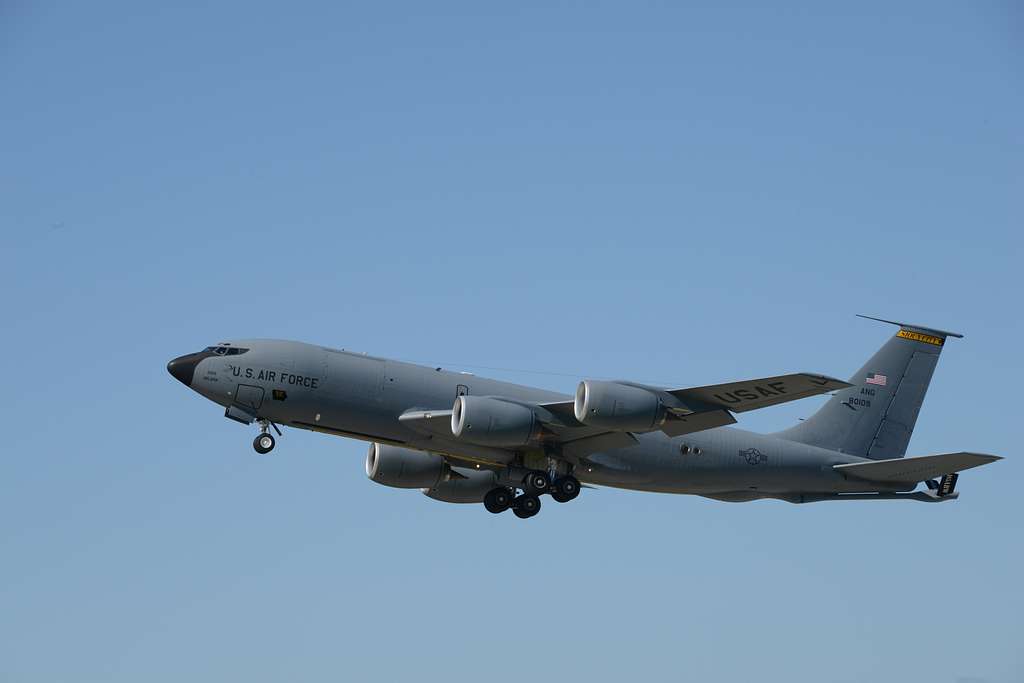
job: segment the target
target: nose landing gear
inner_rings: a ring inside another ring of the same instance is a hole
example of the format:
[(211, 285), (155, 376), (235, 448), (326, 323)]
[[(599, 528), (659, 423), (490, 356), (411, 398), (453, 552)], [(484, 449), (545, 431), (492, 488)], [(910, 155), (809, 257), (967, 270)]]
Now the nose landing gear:
[(269, 427), (273, 426), (275, 432), (281, 437), (281, 432), (276, 424), (265, 419), (259, 419), (260, 433), (253, 441), (253, 447), (256, 452), (260, 454), (266, 454), (273, 450), (276, 444), (276, 441), (273, 435), (269, 433)]
[(256, 452), (260, 454), (267, 454), (275, 447), (276, 442), (273, 436), (268, 433), (264, 433), (257, 436), (253, 442), (253, 446)]

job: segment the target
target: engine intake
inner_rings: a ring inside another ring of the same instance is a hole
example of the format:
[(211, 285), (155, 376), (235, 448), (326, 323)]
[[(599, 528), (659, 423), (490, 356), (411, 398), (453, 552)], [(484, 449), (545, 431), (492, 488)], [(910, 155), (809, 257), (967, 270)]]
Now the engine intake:
[(365, 465), (367, 476), (376, 483), (398, 488), (432, 488), (444, 482), (448, 477), (449, 467), (443, 458), (432, 453), (376, 443), (372, 443), (368, 452)]
[(533, 410), (525, 406), (492, 397), (460, 396), (455, 401), (452, 414), (451, 427), (454, 436), (467, 442), (481, 445), (503, 447), (516, 447), (528, 444), (536, 435), (539, 428), (539, 424)]
[(586, 425), (617, 431), (643, 432), (656, 430), (666, 419), (666, 410), (663, 402), (655, 391), (636, 386), (606, 381), (584, 380), (579, 384), (575, 394), (574, 411), (576, 419)]

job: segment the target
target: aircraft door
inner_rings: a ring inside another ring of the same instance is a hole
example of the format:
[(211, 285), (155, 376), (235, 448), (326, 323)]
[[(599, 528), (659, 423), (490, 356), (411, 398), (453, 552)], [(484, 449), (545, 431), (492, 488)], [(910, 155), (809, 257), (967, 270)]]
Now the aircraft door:
[(256, 416), (259, 410), (262, 405), (264, 397), (264, 391), (263, 387), (253, 385), (239, 384), (236, 390), (234, 400), (234, 404)]

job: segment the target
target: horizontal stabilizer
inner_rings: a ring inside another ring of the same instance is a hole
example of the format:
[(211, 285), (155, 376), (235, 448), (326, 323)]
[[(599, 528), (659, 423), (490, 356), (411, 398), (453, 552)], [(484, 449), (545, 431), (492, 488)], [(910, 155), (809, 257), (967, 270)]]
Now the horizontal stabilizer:
[(915, 324), (884, 319), (860, 314), (855, 314), (859, 317), (870, 320), (891, 324), (901, 327), (902, 329), (921, 332), (930, 335), (937, 335), (942, 338), (948, 337), (963, 338), (963, 334), (924, 326)]
[(898, 483), (914, 483), (965, 470), (1000, 460), (1001, 456), (966, 452), (954, 453), (834, 465), (834, 469), (842, 474), (870, 481)]

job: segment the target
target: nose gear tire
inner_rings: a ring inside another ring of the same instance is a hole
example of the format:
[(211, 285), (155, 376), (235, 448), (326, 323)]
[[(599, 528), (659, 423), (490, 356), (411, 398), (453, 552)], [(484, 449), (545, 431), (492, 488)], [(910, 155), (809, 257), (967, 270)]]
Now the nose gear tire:
[(260, 454), (266, 454), (273, 450), (276, 444), (274, 437), (268, 433), (263, 433), (256, 437), (253, 442), (253, 447), (256, 452)]

